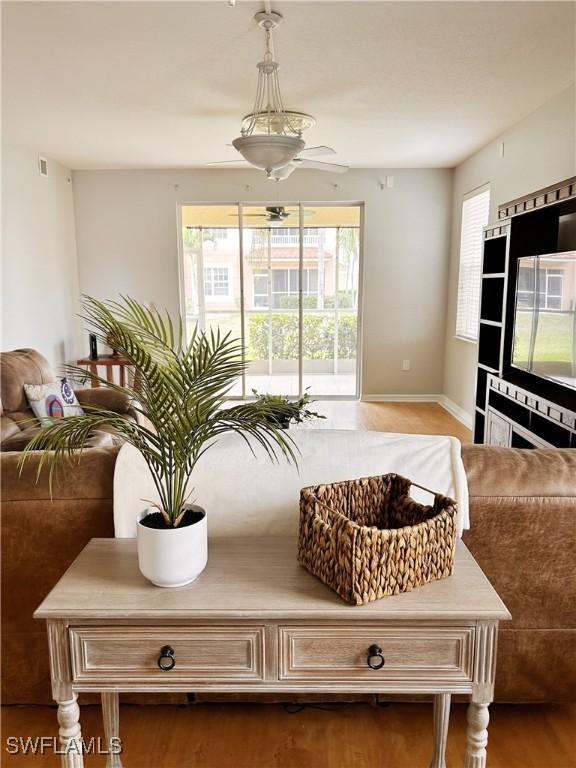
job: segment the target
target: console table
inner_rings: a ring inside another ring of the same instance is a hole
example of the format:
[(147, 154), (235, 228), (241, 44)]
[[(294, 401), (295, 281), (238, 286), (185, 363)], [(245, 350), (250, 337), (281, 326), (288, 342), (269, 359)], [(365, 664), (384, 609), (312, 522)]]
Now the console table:
[[(290, 694), (296, 692), (434, 694), (434, 751), (431, 768), (444, 768), (451, 693), (470, 694), (465, 768), (483, 768), (486, 764), (488, 708), (493, 696), (498, 622), (511, 616), (463, 543), (458, 541), (453, 577), (359, 607), (349, 606), (296, 562), (297, 541), (291, 538), (211, 539), (208, 567), (195, 583), (183, 588), (163, 590), (148, 583), (137, 569), (136, 541), (127, 539), (92, 539), (37, 610), (34, 617), (47, 621), (53, 695), (58, 705), (59, 739), (65, 768), (80, 768), (83, 764), (77, 692), (101, 692), (106, 739), (112, 747), (119, 742), (119, 691), (159, 691), (269, 692)], [(120, 756), (110, 749), (107, 768), (121, 768)]]

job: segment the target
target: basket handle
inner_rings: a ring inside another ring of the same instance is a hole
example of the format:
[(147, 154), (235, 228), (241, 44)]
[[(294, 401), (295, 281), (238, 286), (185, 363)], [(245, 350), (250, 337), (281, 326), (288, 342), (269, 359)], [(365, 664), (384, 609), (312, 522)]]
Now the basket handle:
[(435, 492), (419, 484), (412, 481), (410, 481), (410, 487), (416, 487), (428, 493), (434, 497), (434, 500), (439, 495)]

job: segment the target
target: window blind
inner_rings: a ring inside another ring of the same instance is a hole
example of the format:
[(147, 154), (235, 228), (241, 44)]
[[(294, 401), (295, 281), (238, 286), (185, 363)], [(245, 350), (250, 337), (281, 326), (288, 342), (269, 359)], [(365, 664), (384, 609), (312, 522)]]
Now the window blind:
[(463, 201), (462, 208), (461, 236), (456, 329), (456, 336), (474, 341), (478, 339), (483, 240), (483, 228), (489, 223), (490, 189), (485, 187), (466, 196)]

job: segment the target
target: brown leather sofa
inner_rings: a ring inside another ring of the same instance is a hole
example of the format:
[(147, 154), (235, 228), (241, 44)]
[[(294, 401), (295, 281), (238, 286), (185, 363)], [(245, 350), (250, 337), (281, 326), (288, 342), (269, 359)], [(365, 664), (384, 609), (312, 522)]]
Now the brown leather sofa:
[(512, 613), (512, 621), (500, 623), (495, 696), (497, 700), (513, 702), (563, 702), (576, 700), (576, 560), (575, 551), (576, 517), (576, 450), (564, 449), (525, 450), (478, 445), (463, 446), (462, 454), (468, 480), (470, 497), (471, 527), (462, 538)]
[[(39, 484), (36, 477), (41, 452), (32, 455), (21, 473), (18, 464), (23, 449), (39, 428), (25, 397), (23, 384), (44, 384), (55, 380), (55, 375), (45, 358), (33, 349), (20, 349), (0, 354), (0, 463), (2, 487), (2, 615), (3, 703), (48, 702), (48, 673), (44, 630), (32, 620), (32, 611), (41, 598), (58, 579), (68, 565), (92, 536), (113, 536), (112, 485), (114, 465), (120, 444), (119, 437), (101, 429), (91, 435), (78, 465), (61, 480), (55, 483), (51, 501), (45, 473)], [(80, 404), (102, 406), (131, 419), (135, 417), (128, 398), (107, 388), (75, 389)], [(26, 663), (16, 661), (24, 647)]]
[(2, 471), (2, 532), (1, 543), (2, 565), (1, 600), (2, 636), (2, 704), (51, 704), (49, 666), (45, 626), (32, 618), (33, 612), (77, 555), (92, 537), (112, 537), (114, 533), (112, 504), (114, 467), (119, 446), (89, 448), (84, 451), (74, 471), (66, 473), (66, 479), (57, 479), (50, 497), (45, 475), (36, 483), (36, 465), (32, 461), (25, 465), (20, 478), (17, 462), (20, 453), (0, 453), (0, 464)]
[[(576, 699), (576, 670), (572, 661), (576, 657), (574, 532), (576, 520), (576, 450), (523, 450), (467, 445), (462, 450), (469, 483), (471, 528), (465, 535), (465, 541), (512, 613), (513, 620), (502, 625), (499, 642), (496, 700), (510, 702), (561, 702)], [(3, 668), (2, 697), (5, 704), (51, 703), (47, 646), (44, 623), (32, 620), (33, 611), (91, 537), (113, 537), (112, 485), (114, 468), (118, 447), (86, 449), (74, 473), (69, 473), (65, 483), (56, 483), (51, 502), (45, 482), (34, 485), (34, 466), (27, 465), (20, 480), (11, 453), (1, 455), (3, 474), (2, 566), (2, 652)]]
[[(22, 451), (40, 427), (27, 401), (23, 384), (45, 384), (55, 381), (55, 375), (48, 362), (41, 354), (32, 349), (19, 349), (0, 354), (0, 451), (5, 452)], [(80, 405), (103, 407), (123, 415), (129, 419), (135, 418), (129, 399), (119, 392), (105, 388), (74, 389)], [(93, 433), (87, 443), (87, 447), (102, 447), (119, 443), (118, 437), (105, 429), (100, 429)]]

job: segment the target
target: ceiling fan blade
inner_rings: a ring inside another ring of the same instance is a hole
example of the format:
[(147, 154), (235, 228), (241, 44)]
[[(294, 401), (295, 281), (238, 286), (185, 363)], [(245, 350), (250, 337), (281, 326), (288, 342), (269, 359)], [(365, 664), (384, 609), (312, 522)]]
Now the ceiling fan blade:
[(239, 158), (235, 160), (217, 161), (216, 161), (204, 164), (207, 165), (211, 165), (228, 164), (239, 163), (246, 164), (246, 162), (248, 162), (241, 158)]
[(282, 168), (273, 171), (268, 178), (274, 181), (278, 182), (284, 180), (289, 177), (294, 170), (295, 170), (295, 166), (290, 163)]
[[(268, 218), (267, 214), (243, 214), (243, 218), (253, 217), (254, 218)], [(238, 218), (238, 214), (234, 213), (235, 214), (228, 214), (229, 217), (233, 217)]]
[(336, 154), (336, 152), (333, 148), (323, 145), (318, 146), (305, 148), (299, 153), (299, 157), (303, 157), (307, 158), (314, 157), (330, 155)]
[(344, 173), (349, 170), (349, 166), (313, 160), (295, 158), (292, 162), (297, 167), (314, 169), (336, 173)]

